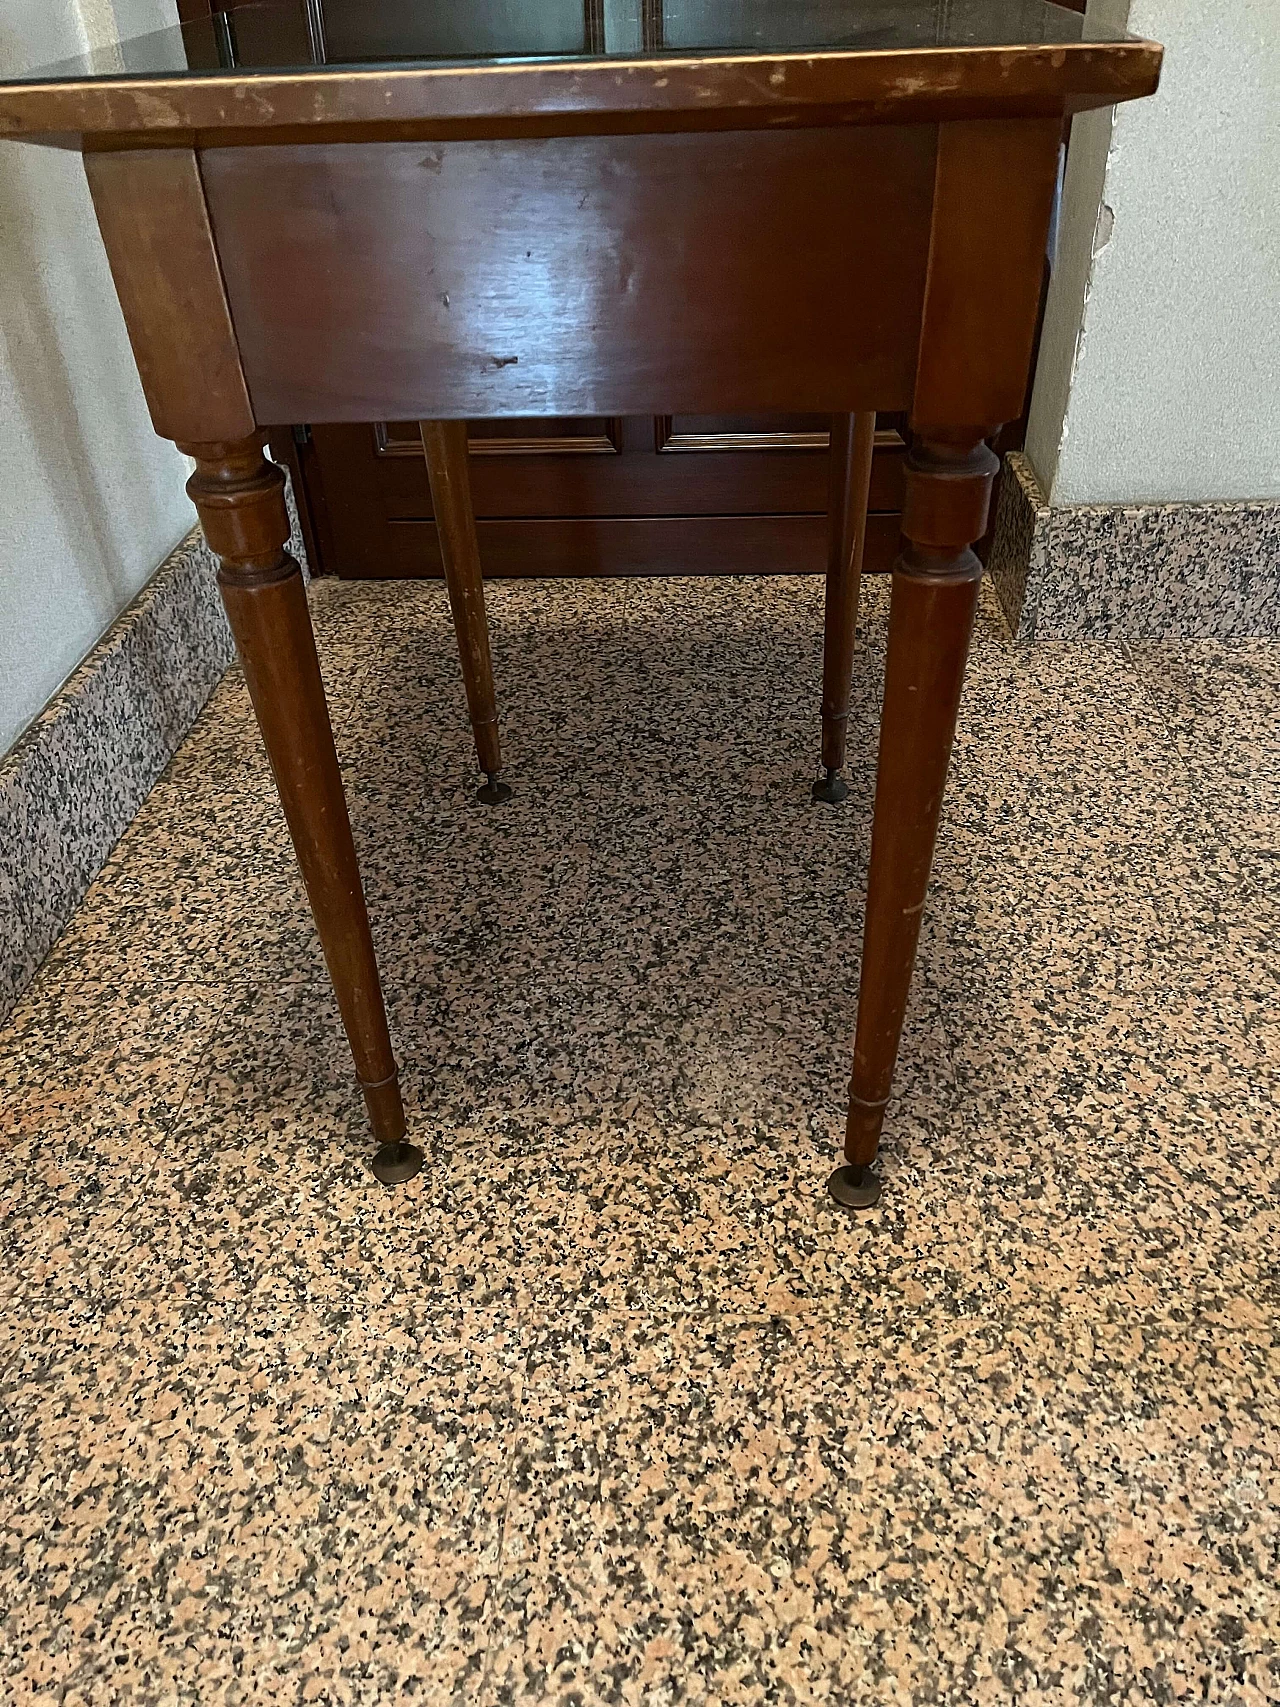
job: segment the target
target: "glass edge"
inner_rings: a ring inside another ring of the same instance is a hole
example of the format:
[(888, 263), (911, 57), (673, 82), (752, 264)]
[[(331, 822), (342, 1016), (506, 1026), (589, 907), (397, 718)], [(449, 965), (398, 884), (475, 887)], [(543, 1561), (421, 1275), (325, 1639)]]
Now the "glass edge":
[(939, 43), (877, 48), (719, 48), (703, 50), (652, 50), (623, 54), (492, 55), (479, 58), (328, 62), (323, 64), (292, 64), (147, 71), (114, 71), (88, 74), (42, 75), (37, 71), (14, 78), (0, 77), (0, 89), (31, 88), (91, 88), (105, 84), (201, 83), (223, 79), (232, 81), (257, 78), (328, 79), (340, 76), (406, 74), (547, 66), (615, 68), (621, 64), (706, 64), (748, 60), (805, 61), (829, 58), (870, 58), (905, 55), (977, 54), (1029, 50), (1053, 51), (1153, 45), (1148, 37), (1126, 34), (1063, 40), (955, 44)]

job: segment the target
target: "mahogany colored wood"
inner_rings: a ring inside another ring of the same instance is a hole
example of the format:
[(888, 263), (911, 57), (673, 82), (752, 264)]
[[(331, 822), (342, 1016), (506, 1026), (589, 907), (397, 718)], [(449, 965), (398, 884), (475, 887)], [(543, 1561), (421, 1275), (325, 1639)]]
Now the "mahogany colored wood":
[(749, 55), (714, 53), (632, 60), (532, 61), (514, 65), (447, 63), (254, 75), (248, 101), (243, 76), (153, 77), (0, 87), (0, 134), (63, 146), (94, 146), (146, 136), (201, 148), (234, 143), (415, 140), (506, 136), (779, 130), (794, 127), (934, 123), (947, 120), (1072, 112), (1151, 94), (1158, 84), (1162, 49), (1151, 41), (1122, 41)]
[(423, 420), (420, 425), (446, 581), (479, 766), (493, 785), (502, 767), (496, 704), (480, 559), (469, 484), (467, 427), (463, 421)]
[[(639, 576), (654, 575), (820, 574), (826, 571), (829, 531), (825, 513), (809, 516), (492, 519), (476, 523), (481, 559), (487, 577)], [(394, 522), (388, 527), (386, 551), (368, 572), (371, 578), (415, 578), (444, 575), (434, 522)], [(899, 515), (869, 517), (865, 566), (888, 572), (900, 546)]]
[(935, 174), (935, 130), (887, 125), (860, 129), (767, 133), (598, 136), (535, 140), (213, 149), (200, 161), (250, 393), (259, 420), (328, 422), (427, 417), (471, 418), (907, 408), (913, 388)]
[(396, 1145), (405, 1134), (405, 1122), (379, 978), (303, 582), (297, 563), (284, 549), (290, 533), (281, 469), (263, 457), (260, 435), (230, 443), (186, 442), (179, 447), (198, 462), (188, 486), (210, 546), (220, 560), (219, 585), (284, 810), (376, 1137), (381, 1145)]
[[(502, 769), (496, 704), (480, 558), (470, 491), (467, 425), (460, 421), (422, 421), (420, 432), (430, 483), (435, 518), (479, 764), (492, 787)], [(822, 758), (830, 791), (844, 762), (862, 556), (867, 528), (867, 504), (876, 434), (875, 413), (835, 417), (831, 431), (830, 556), (825, 617)]]
[(323, 496), (314, 477), (314, 447), (308, 434), (287, 429), (276, 429), (269, 432), (267, 447), (269, 456), (287, 471), (297, 509), (299, 524), (311, 578), (325, 575), (324, 564), (332, 549), (326, 518), (323, 512)]
[(255, 421), (239, 358), (196, 156), (189, 148), (169, 148), (86, 154), (84, 164), (110, 266), (156, 433), (174, 439), (197, 435), (227, 442), (253, 433)]
[[(127, 77), (0, 86), (0, 133), (81, 148), (155, 422), (198, 458), (190, 489), (221, 565), (219, 578), (378, 1138), (397, 1151), (405, 1124), (358, 871), (301, 578), (287, 554), (281, 472), (262, 459), (260, 428), (268, 422), (568, 416), (911, 408), (913, 434), (891, 619), (865, 940), (846, 1149), (857, 1178), (846, 1201), (870, 1201), (863, 1170), (877, 1148), (906, 1006), (981, 569), (970, 547), (984, 528), (995, 458), (982, 441), (1022, 406), (1062, 117), (1155, 89), (1161, 53), (1152, 43), (1086, 43), (1042, 46), (417, 65), (259, 76)], [(458, 536), (466, 482), (456, 478), (437, 495)], [(445, 465), (466, 469), (458, 428)]]
[(855, 1169), (865, 1168), (876, 1154), (891, 1087), (916, 953), (982, 567), (971, 547), (985, 532), (998, 459), (984, 442), (1022, 403), (1039, 300), (1042, 260), (1059, 142), (1058, 126), (1042, 120), (945, 124), (940, 128), (927, 290), (924, 306), (903, 516), (904, 549), (895, 566), (854, 1062), (846, 1134), (846, 1158)]
[(829, 784), (844, 767), (861, 573), (867, 529), (868, 505), (876, 432), (874, 412), (833, 417), (830, 453), (829, 554), (826, 585), (823, 672), (821, 761)]
[[(829, 501), (827, 415), (590, 419), (472, 423), (470, 479), (484, 575), (622, 575), (648, 572), (713, 573), (825, 572), (827, 559), (824, 523)], [(441, 573), (418, 423), (385, 424), (316, 426), (300, 452), (303, 489), (319, 539), (320, 555), (311, 568), (349, 578)], [(882, 417), (873, 457), (865, 568), (888, 572), (898, 551), (905, 443), (891, 417)]]
[(891, 1089), (918, 943), (982, 569), (969, 544), (982, 535), (997, 458), (980, 439), (961, 444), (915, 443), (909, 459), (906, 543), (894, 573), (855, 1049), (844, 1153), (851, 1164), (865, 1167), (875, 1158)]
[(1038, 314), (1047, 229), (1057, 175), (1061, 125), (1059, 119), (951, 123), (940, 127), (928, 278), (911, 421), (918, 432), (942, 425), (1004, 424), (1021, 413)]
[[(482, 421), (470, 423), (471, 482), (477, 515), (483, 518), (540, 515), (625, 516), (826, 513), (829, 499), (827, 445), (830, 416), (824, 413), (752, 414), (740, 415), (555, 419)], [(418, 427), (392, 422), (371, 429), (350, 424), (315, 428), (316, 443), (335, 450), (325, 474), (332, 476), (342, 461), (373, 457), (387, 490), (386, 512), (395, 519), (420, 519), (431, 513)], [(901, 512), (906, 417), (880, 416), (869, 501), (873, 510)]]

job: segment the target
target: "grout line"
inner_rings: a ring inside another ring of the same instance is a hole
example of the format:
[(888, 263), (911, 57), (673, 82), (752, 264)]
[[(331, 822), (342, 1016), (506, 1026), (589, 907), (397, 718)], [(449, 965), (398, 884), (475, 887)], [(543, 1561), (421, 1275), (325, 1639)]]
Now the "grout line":
[[(1152, 709), (1165, 735), (1168, 752), (1181, 773), (1192, 806), (1202, 817), (1207, 827), (1211, 828), (1219, 845), (1238, 862), (1252, 851), (1240, 845), (1231, 832), (1229, 816), (1225, 807), (1214, 796), (1215, 777), (1211, 767), (1202, 767), (1191, 759), (1163, 704), (1152, 688), (1146, 674), (1133, 655), (1132, 642), (1121, 642), (1121, 650), (1144, 702)], [(1214, 878), (1214, 892), (1220, 903), (1239, 896), (1239, 887), (1222, 872)], [(1198, 700), (1192, 697), (1193, 726), (1198, 723), (1201, 709)], [(1213, 928), (1215, 935), (1220, 934), (1220, 925), (1215, 917)], [(1194, 737), (1190, 744), (1194, 748), (1196, 744)]]
[[(1122, 642), (1122, 649), (1143, 697), (1153, 709), (1167, 735), (1169, 749), (1184, 775), (1187, 788), (1222, 846), (1238, 860), (1252, 856), (1256, 850), (1237, 841), (1231, 830), (1230, 808), (1215, 799), (1216, 774), (1214, 768), (1192, 759), (1186, 749), (1198, 750), (1197, 729), (1202, 709), (1197, 696), (1192, 697), (1193, 730), (1190, 741), (1185, 741), (1175, 727), (1164, 706), (1151, 687), (1146, 673), (1133, 655), (1132, 642)], [(1219, 893), (1225, 896), (1236, 891), (1221, 877), (1217, 885)], [(1230, 642), (1217, 642), (1226, 653), (1230, 651)], [(1220, 658), (1216, 667), (1221, 670), (1224, 662)]]
[[(148, 1177), (153, 1178), (167, 1167), (165, 1150), (172, 1147), (181, 1134), (191, 1092), (225, 1024), (233, 992), (223, 987), (222, 1000), (212, 1009), (202, 1045), (192, 1062), (181, 1092), (165, 1121), (150, 1115), (146, 1120), (123, 1123), (133, 1136), (140, 1140), (152, 1154), (149, 1161), (142, 1156), (138, 1158)], [(117, 1222), (115, 1237), (106, 1239), (106, 1249), (114, 1253), (135, 1242), (135, 1229), (123, 1220)], [(75, 1132), (67, 1131), (55, 1142), (64, 1150), (75, 1138)], [(0, 1155), (31, 1139), (20, 1134), (13, 1145), (0, 1147)], [(67, 1172), (74, 1175), (75, 1171), (68, 1163)]]
[[(476, 1707), (483, 1707), (495, 1656), (495, 1646), (501, 1615), (500, 1593), (504, 1576), (508, 1521), (514, 1484), (514, 1470), (523, 1431), (527, 1384), (533, 1353), (531, 1346), (526, 1352), (521, 1367), (521, 1384), (520, 1405), (512, 1425), (512, 1435), (506, 1468), (503, 1507), (499, 1523), (497, 1553), (490, 1591), (492, 1604), (480, 1677), (477, 1688)], [(517, 1322), (522, 1314), (517, 1304), (516, 1316)]]

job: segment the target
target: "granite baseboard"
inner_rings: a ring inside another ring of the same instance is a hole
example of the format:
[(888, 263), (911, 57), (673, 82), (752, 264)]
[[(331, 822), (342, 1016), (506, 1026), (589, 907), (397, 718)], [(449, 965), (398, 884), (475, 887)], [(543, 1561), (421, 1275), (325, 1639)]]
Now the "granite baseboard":
[(1280, 635), (1280, 502), (1049, 507), (1029, 459), (1016, 452), (1007, 458), (989, 572), (1011, 629), (1019, 639), (1070, 638), (1148, 640), (1177, 637), (1219, 639)]
[[(0, 1021), (35, 973), (234, 658), (234, 646), (217, 590), (215, 562), (197, 527), (174, 550), (0, 764)], [(292, 550), (305, 567), (305, 557), (291, 493)]]

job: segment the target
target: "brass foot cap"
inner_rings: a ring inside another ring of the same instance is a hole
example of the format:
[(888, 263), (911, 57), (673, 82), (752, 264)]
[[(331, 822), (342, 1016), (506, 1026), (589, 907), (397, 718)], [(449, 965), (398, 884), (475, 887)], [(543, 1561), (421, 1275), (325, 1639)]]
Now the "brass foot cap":
[(486, 776), (488, 780), (476, 791), (476, 800), (489, 806), (500, 804), (511, 798), (513, 791), (511, 786), (499, 780), (496, 774)]
[(812, 801), (835, 805), (845, 800), (849, 793), (848, 785), (837, 771), (827, 771), (824, 777), (815, 781), (812, 787)]
[(881, 1180), (871, 1167), (863, 1165), (844, 1165), (834, 1170), (828, 1181), (828, 1191), (834, 1202), (846, 1209), (865, 1209), (875, 1205), (881, 1194)]
[(414, 1177), (424, 1166), (424, 1154), (420, 1148), (405, 1142), (383, 1144), (376, 1153), (371, 1164), (375, 1177), (384, 1184), (393, 1185), (403, 1183)]

